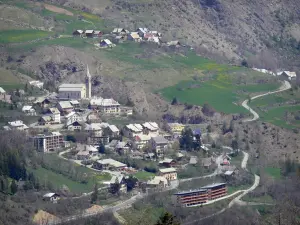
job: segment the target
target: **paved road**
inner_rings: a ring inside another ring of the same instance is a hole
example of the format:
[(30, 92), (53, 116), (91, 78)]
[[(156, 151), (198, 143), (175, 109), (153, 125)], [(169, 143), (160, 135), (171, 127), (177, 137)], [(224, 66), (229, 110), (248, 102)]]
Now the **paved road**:
[[(291, 88), (291, 84), (287, 81), (284, 81), (281, 87), (277, 90), (276, 91), (270, 92), (263, 94), (258, 95), (251, 98), (251, 100), (252, 100), (265, 96), (272, 94), (274, 94), (280, 92), (285, 91)], [(248, 104), (248, 101), (250, 100), (245, 100), (242, 104), (242, 106), (248, 110), (253, 116), (253, 118), (251, 119), (245, 119), (244, 122), (251, 122), (256, 120), (260, 118), (259, 117), (258, 113), (253, 110)]]

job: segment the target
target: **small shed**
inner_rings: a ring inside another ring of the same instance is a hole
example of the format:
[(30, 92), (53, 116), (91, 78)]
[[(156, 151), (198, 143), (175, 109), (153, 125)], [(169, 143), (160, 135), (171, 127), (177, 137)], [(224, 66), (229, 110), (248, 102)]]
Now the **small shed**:
[(100, 47), (112, 47), (113, 45), (111, 41), (107, 39), (103, 39), (105, 40), (101, 40), (100, 43)]
[(76, 30), (73, 32), (73, 36), (80, 36), (85, 32), (82, 30)]
[(94, 35), (94, 30), (86, 30), (85, 33), (86, 37), (92, 38)]
[(56, 202), (60, 199), (60, 195), (55, 193), (47, 193), (43, 196), (43, 200), (45, 201), (49, 201), (54, 203), (58, 203)]

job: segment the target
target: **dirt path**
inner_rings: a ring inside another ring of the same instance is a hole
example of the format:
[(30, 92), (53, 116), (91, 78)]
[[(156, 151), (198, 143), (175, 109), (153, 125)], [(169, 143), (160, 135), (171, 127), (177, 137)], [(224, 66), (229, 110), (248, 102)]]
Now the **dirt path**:
[[(251, 98), (251, 100), (252, 100), (265, 96), (276, 93), (285, 91), (291, 88), (291, 84), (287, 81), (284, 81), (282, 85), (278, 90), (271, 92), (270, 92), (263, 94), (258, 95)], [(256, 120), (260, 118), (259, 117), (258, 113), (253, 110), (248, 104), (249, 100), (245, 100), (242, 104), (242, 106), (250, 112), (253, 116), (253, 118), (251, 119), (246, 119), (242, 122), (251, 122)]]
[(243, 151), (244, 157), (241, 163), (241, 168), (247, 170), (247, 169), (246, 166), (247, 168), (247, 163), (249, 158), (249, 154)]

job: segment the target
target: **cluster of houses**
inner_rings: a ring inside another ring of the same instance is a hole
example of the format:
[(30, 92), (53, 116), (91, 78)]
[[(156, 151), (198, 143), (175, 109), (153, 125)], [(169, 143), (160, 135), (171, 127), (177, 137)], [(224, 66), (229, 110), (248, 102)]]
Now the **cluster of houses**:
[[(123, 28), (114, 28), (112, 32), (109, 34), (103, 34), (103, 32), (96, 30), (76, 30), (73, 32), (73, 36), (76, 36), (88, 38), (100, 38), (100, 42), (95, 45), (98, 47), (104, 48), (109, 47), (114, 47), (116, 43), (120, 43), (124, 41), (145, 42), (150, 42), (158, 44), (162, 44), (162, 33), (161, 33), (157, 31), (152, 31), (147, 28), (139, 28), (135, 31), (130, 31)], [(171, 41), (166, 43), (167, 46), (174, 46), (178, 47), (181, 45), (179, 41), (175, 40), (177, 41)]]
[(265, 69), (253, 68), (252, 69), (254, 70), (262, 73), (269, 74), (275, 76), (281, 76), (286, 79), (292, 81), (292, 80), (296, 80), (297, 76), (296, 72), (286, 71), (273, 72), (273, 71)]

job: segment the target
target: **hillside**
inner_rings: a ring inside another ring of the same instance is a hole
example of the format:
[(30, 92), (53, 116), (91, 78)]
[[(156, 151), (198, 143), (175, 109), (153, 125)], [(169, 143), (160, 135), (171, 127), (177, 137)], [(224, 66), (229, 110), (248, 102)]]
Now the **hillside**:
[(300, 19), (299, 14), (300, 7), (297, 0), (286, 0), (280, 1), (272, 0), (267, 2), (236, 0), (232, 1), (218, 0), (190, 0), (186, 1), (170, 0), (163, 1), (151, 0), (120, 1), (116, 0), (110, 1), (104, 1), (88, 0), (83, 2), (76, 0), (65, 0), (59, 2), (63, 5), (85, 10), (91, 11), (100, 15), (117, 26), (130, 28), (145, 27), (162, 31), (165, 39), (178, 39), (195, 47), (201, 54), (221, 60), (225, 59), (234, 62), (238, 62), (241, 58), (245, 58), (258, 67), (269, 67), (275, 69), (282, 67), (297, 67), (299, 62), (295, 57), (299, 52), (299, 43), (300, 39), (299, 24)]

